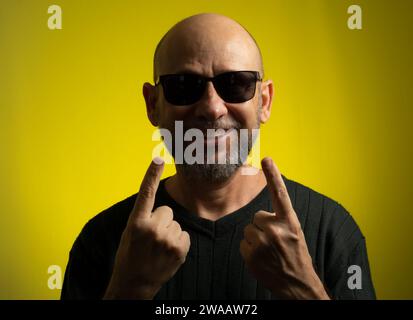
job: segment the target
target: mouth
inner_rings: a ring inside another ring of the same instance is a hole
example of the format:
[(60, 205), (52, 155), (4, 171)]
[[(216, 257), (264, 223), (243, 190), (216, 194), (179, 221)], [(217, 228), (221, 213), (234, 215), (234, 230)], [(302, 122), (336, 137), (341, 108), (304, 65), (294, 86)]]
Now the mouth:
[(196, 129), (201, 131), (203, 139), (199, 139), (194, 136), (192, 140), (188, 141), (184, 141), (184, 145), (188, 145), (194, 142), (201, 143), (208, 146), (213, 145), (217, 145), (221, 143), (225, 144), (225, 141), (229, 138), (233, 137), (234, 135), (238, 136), (238, 128), (234, 127), (225, 128), (219, 127), (221, 128), (214, 128), (198, 127), (194, 126), (192, 127), (184, 127), (183, 133), (184, 131), (185, 135), (187, 131), (191, 129)]
[(236, 132), (235, 129), (231, 128), (229, 129), (222, 129), (215, 131), (215, 130), (208, 133), (204, 132), (204, 144), (209, 145), (213, 144), (217, 145), (217, 144), (221, 143), (232, 135)]

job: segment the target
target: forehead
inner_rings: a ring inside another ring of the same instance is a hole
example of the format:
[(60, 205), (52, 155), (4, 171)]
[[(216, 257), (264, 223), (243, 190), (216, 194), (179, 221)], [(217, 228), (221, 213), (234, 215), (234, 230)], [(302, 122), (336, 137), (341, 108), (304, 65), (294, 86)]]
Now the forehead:
[(158, 75), (183, 72), (183, 71), (199, 73), (209, 77), (226, 71), (245, 70), (260, 70), (259, 65), (258, 51), (252, 39), (244, 34), (231, 31), (227, 31), (220, 34), (216, 34), (209, 32), (205, 32), (172, 34), (165, 41), (160, 54)]

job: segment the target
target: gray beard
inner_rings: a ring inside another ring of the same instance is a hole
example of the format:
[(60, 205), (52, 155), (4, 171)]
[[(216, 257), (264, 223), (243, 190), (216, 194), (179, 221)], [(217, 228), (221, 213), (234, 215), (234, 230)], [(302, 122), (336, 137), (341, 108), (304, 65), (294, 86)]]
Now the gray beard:
[(211, 184), (222, 183), (228, 180), (236, 171), (242, 164), (239, 163), (235, 164), (197, 164), (197, 163), (189, 165), (190, 164), (183, 164), (177, 165), (177, 171), (180, 171), (184, 175), (186, 180), (193, 183), (197, 183), (199, 182)]

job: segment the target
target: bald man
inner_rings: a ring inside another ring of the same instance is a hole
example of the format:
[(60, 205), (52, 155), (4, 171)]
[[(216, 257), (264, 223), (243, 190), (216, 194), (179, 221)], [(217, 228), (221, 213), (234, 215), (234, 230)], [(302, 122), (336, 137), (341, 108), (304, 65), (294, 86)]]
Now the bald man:
[(205, 153), (201, 160), (223, 158), (224, 162), (204, 161), (190, 162), (186, 159), (176, 162), (176, 175), (160, 180), (164, 164), (160, 159), (154, 159), (142, 180), (139, 192), (105, 210), (87, 223), (73, 245), (67, 265), (61, 299), (363, 299), (375, 299), (375, 293), (370, 274), (365, 239), (352, 217), (339, 203), (283, 176), (271, 158), (262, 159), (262, 169), (253, 174), (245, 174), (247, 165), (241, 153), (242, 147), (231, 149), (227, 141), (242, 130), (248, 131), (247, 155), (251, 150), (254, 140), (252, 133), (269, 120), (273, 95), (273, 84), (271, 80), (265, 80), (261, 53), (255, 41), (245, 28), (230, 18), (215, 14), (199, 14), (183, 20), (172, 27), (159, 42), (154, 55), (154, 85), (145, 82), (143, 90), (148, 118), (152, 125), (171, 132), (174, 141), (168, 148), (177, 161), (178, 154), (176, 124), (181, 122), (184, 132), (197, 128), (203, 135), (212, 129), (222, 129), (220, 134), (202, 136), (201, 149), (214, 149), (224, 141), (225, 147), (212, 156)]

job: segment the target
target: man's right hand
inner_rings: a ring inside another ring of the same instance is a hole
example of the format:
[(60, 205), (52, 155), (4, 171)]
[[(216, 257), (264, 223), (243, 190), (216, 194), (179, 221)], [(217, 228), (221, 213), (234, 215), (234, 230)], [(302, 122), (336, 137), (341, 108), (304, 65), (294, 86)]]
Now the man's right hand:
[(136, 200), (125, 229), (122, 235), (116, 256), (112, 276), (103, 299), (152, 299), (162, 286), (166, 282), (172, 277), (184, 262), (190, 246), (190, 236), (186, 231), (182, 231), (181, 227), (173, 218), (173, 210), (166, 206), (159, 207), (152, 212), (155, 201), (155, 197), (163, 170), (164, 164), (156, 164), (153, 160), (143, 180)]

